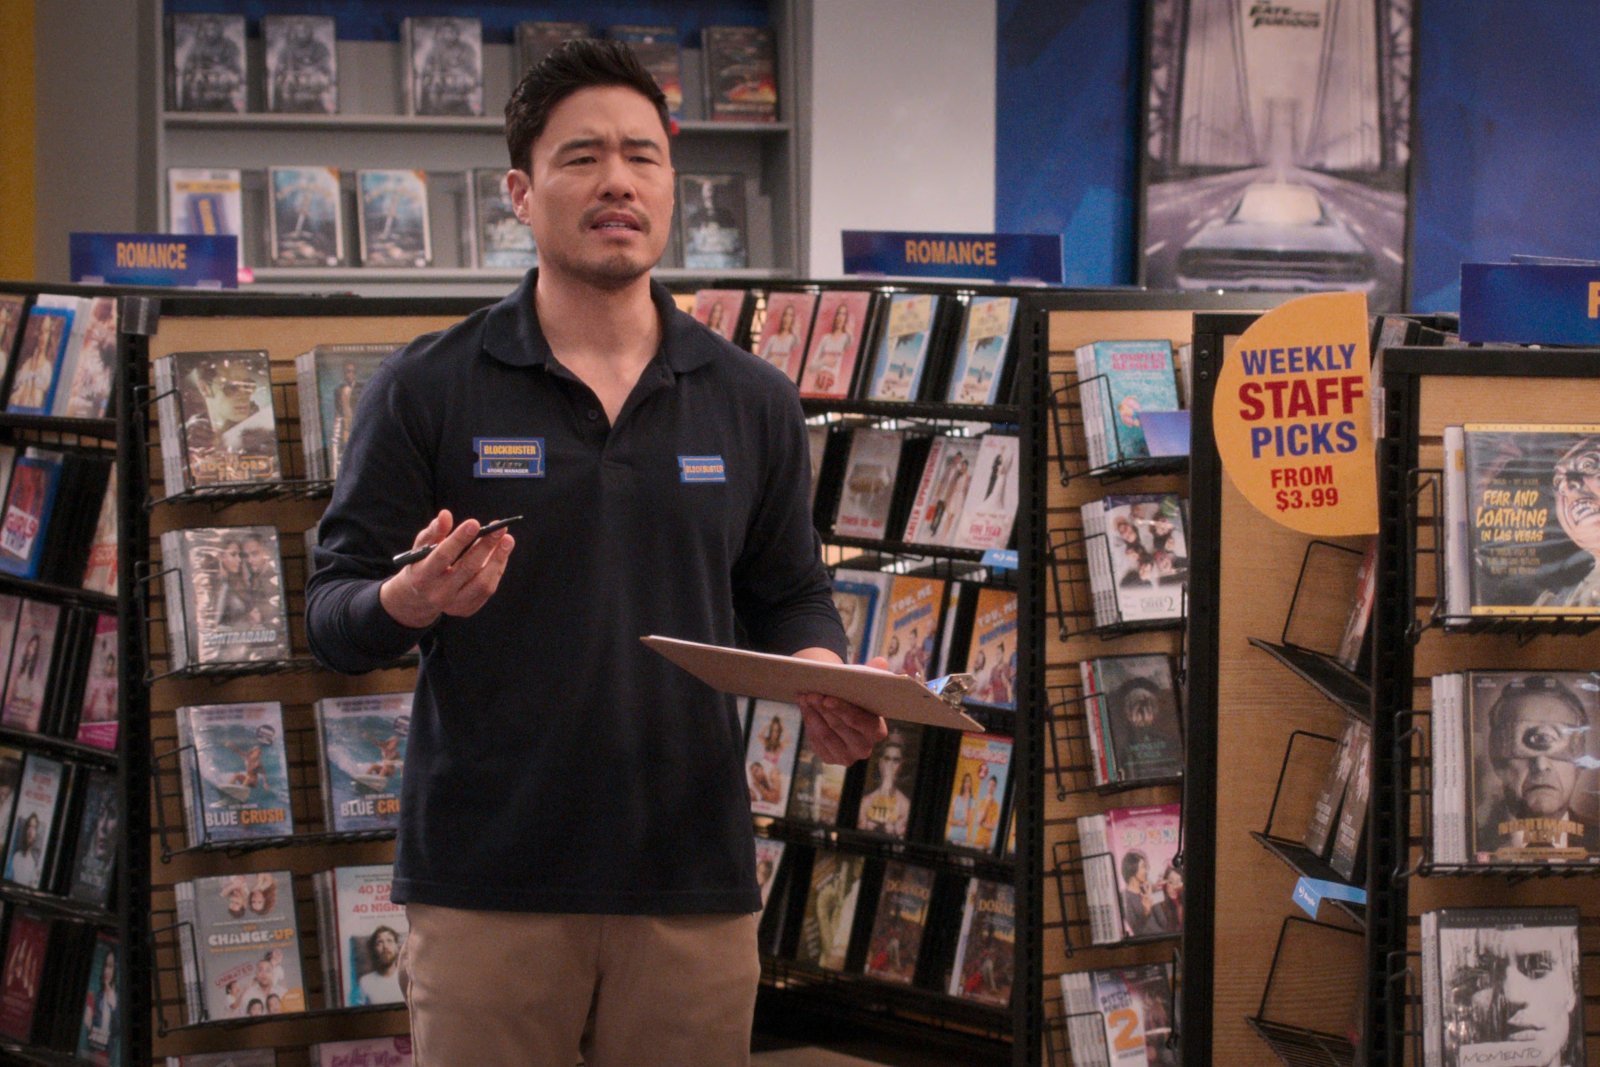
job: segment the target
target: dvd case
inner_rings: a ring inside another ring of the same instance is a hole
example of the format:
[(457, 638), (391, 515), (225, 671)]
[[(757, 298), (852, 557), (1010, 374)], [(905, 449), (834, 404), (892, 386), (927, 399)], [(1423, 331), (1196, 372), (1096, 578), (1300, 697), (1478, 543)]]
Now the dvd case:
[(402, 21), (402, 36), (407, 65), (407, 114), (423, 116), (483, 116), (484, 108), (482, 23), (478, 18), (443, 16), (415, 16)]
[(265, 526), (195, 528), (166, 531), (161, 537), (170, 669), (226, 662), (277, 662), (289, 660), (289, 634), (282, 583), (282, 568), (277, 529)]
[(480, 168), (470, 171), (473, 226), (473, 265), (480, 268), (530, 269), (538, 263), (536, 245), (530, 228), (517, 217), (506, 186), (506, 171), (489, 168)]
[(324, 166), (274, 166), (268, 168), (270, 263), (276, 267), (317, 267), (338, 266), (344, 259), (344, 221), (339, 168)]
[(802, 723), (800, 709), (795, 705), (763, 700), (756, 700), (746, 758), (746, 774), (752, 813), (780, 817), (786, 814)]
[(890, 861), (886, 866), (864, 966), (866, 976), (909, 986), (914, 980), (920, 955), (934, 883), (934, 871), (900, 861)]
[(243, 113), (247, 110), (248, 60), (245, 16), (211, 13), (175, 13), (168, 15), (167, 56), (168, 106), (170, 110)]
[(936, 318), (940, 310), (941, 297), (932, 294), (896, 293), (888, 301), (885, 327), (879, 339), (867, 390), (867, 400), (919, 400)]
[(319, 345), (296, 357), (295, 366), (300, 412), (302, 445), (305, 453), (307, 478), (314, 480), (336, 479), (342, 469), (344, 456), (353, 431), (360, 400), (379, 366), (398, 349), (392, 344), (350, 344)]
[(665, 97), (669, 114), (676, 119), (682, 118), (684, 99), (681, 60), (677, 31), (674, 26), (658, 25), (612, 25), (605, 32), (610, 39), (627, 43), (655, 81)]
[(228, 168), (169, 168), (167, 172), (168, 184), (168, 232), (182, 235), (231, 235), (238, 238), (237, 262), (242, 267), (245, 262), (242, 223), (242, 174), (240, 170)]
[(1013, 738), (988, 734), (963, 733), (951, 785), (943, 838), (947, 844), (989, 852), (996, 850), (1013, 748)]
[(836, 290), (823, 292), (820, 296), (799, 388), (802, 396), (839, 399), (849, 396), (865, 334), (868, 327), (873, 294), (865, 291)]
[(867, 771), (857, 817), (857, 829), (902, 839), (907, 838), (916, 790), (918, 762), (923, 730), (912, 724), (896, 723), (882, 740), (878, 741), (867, 761)]
[(281, 705), (276, 701), (188, 706), (177, 708), (176, 721), (180, 750), (180, 777), (191, 845), (202, 845), (237, 840), (284, 837), (293, 833), (294, 825)]
[(1014, 975), (1014, 948), (1016, 937), (1014, 891), (1012, 885), (974, 878), (968, 884), (955, 958), (947, 991), (952, 996), (1002, 1007), (1009, 1006)]
[(1009, 350), (1018, 300), (1012, 297), (974, 297), (968, 304), (961, 332), (959, 347), (946, 398), (949, 402), (990, 405), (998, 402), (1006, 355)]
[(552, 21), (524, 21), (516, 24), (514, 38), (517, 61), (516, 77), (520, 77), (567, 41), (589, 37), (593, 32), (587, 23)]
[(334, 17), (296, 14), (262, 16), (261, 23), (266, 72), (266, 107), (269, 112), (336, 114), (338, 110), (338, 58)]
[(797, 960), (826, 970), (841, 971), (845, 969), (861, 886), (865, 857), (818, 848), (813, 859), (810, 883), (797, 953)]
[(755, 347), (755, 354), (785, 372), (789, 380), (798, 384), (818, 295), (811, 292), (774, 292), (768, 294), (763, 325), (759, 342)]
[(749, 265), (747, 241), (748, 228), (743, 177), (737, 174), (703, 174), (683, 173), (678, 176), (678, 205), (684, 268), (703, 270), (743, 270)]
[(361, 263), (366, 267), (423, 267), (432, 263), (432, 255), (427, 174), (419, 169), (357, 170), (358, 227)]
[(702, 37), (707, 119), (721, 122), (775, 122), (777, 118), (778, 93), (773, 32), (767, 27), (707, 26), (701, 30)]
[(321, 699), (315, 705), (325, 823), (329, 830), (339, 832), (397, 828), (412, 704), (412, 693), (394, 693)]
[(191, 925), (195, 937), (178, 939), (187, 986), (186, 999), (190, 1023), (302, 1012), (308, 1008), (299, 944), (299, 933), (290, 871), (271, 871), (198, 878), (175, 886), (179, 922)]
[(276, 481), (281, 475), (277, 438), (277, 426), (269, 356), (264, 350), (241, 351), (179, 352), (158, 358), (151, 364), (157, 389), (157, 408), (165, 489), (168, 495), (205, 486)]

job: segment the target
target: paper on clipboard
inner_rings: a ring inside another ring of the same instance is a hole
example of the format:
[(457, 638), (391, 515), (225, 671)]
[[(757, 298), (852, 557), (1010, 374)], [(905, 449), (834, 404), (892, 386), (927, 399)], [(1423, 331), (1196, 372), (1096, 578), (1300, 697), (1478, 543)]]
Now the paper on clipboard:
[(644, 644), (715, 689), (733, 694), (795, 704), (801, 693), (820, 693), (840, 698), (885, 718), (964, 731), (983, 732), (982, 725), (915, 679), (861, 665), (824, 663), (652, 635), (640, 638)]

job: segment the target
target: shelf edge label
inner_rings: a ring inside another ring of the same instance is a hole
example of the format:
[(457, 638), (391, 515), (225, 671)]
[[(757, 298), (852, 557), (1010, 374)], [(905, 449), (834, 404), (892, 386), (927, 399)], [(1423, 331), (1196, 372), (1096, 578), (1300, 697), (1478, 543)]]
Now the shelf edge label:
[(1000, 282), (1024, 282), (1060, 285), (1063, 279), (1061, 235), (964, 233), (844, 230), (842, 236), (844, 274), (889, 277), (977, 278)]
[(1364, 906), (1368, 898), (1365, 889), (1338, 882), (1302, 877), (1297, 880), (1292, 896), (1293, 902), (1315, 919), (1321, 901), (1325, 899), (1343, 901)]
[(237, 235), (185, 235), (125, 233), (74, 233), (69, 234), (71, 282), (93, 284), (215, 288), (236, 288), (238, 284)]
[(1461, 268), (1460, 337), (1466, 342), (1600, 345), (1600, 266), (1592, 264), (1466, 263)]
[(990, 549), (985, 551), (981, 559), (981, 564), (986, 567), (997, 570), (1016, 570), (1019, 565), (1017, 550)]
[(1229, 480), (1254, 508), (1281, 525), (1315, 537), (1375, 534), (1378, 530), (1376, 469), (1370, 410), (1370, 359), (1366, 300), (1364, 294), (1340, 292), (1305, 295), (1261, 315), (1227, 350), (1217, 377), (1212, 414), (1216, 447)]

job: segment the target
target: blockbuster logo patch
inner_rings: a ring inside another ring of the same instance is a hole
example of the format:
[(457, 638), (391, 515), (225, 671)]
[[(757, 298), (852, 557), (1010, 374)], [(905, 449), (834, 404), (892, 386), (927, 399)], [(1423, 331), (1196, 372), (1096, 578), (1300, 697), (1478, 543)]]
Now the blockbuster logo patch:
[(493, 438), (479, 437), (472, 440), (477, 459), (473, 474), (479, 478), (545, 478), (545, 447), (543, 438)]
[(685, 483), (724, 483), (726, 479), (725, 466), (721, 455), (686, 456), (681, 454), (678, 458), (680, 473), (680, 482)]

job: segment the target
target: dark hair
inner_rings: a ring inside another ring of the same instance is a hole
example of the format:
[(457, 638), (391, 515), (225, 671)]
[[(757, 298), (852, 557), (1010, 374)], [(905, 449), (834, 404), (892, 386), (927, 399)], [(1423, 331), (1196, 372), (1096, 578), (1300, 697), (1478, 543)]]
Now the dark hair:
[(380, 925), (369, 934), (367, 944), (369, 954), (376, 956), (375, 946), (380, 935), (387, 932), (398, 945), (400, 940), (399, 932), (386, 925)]
[(665, 94), (626, 43), (585, 38), (568, 41), (526, 72), (506, 104), (506, 137), (512, 168), (520, 170), (529, 169), (531, 147), (544, 130), (553, 109), (571, 94), (586, 88), (615, 85), (635, 89), (655, 107), (665, 132), (672, 130)]
[(1137, 873), (1140, 865), (1148, 862), (1147, 858), (1143, 852), (1138, 850), (1131, 850), (1122, 857), (1121, 864), (1122, 879), (1126, 881), (1134, 877)]

